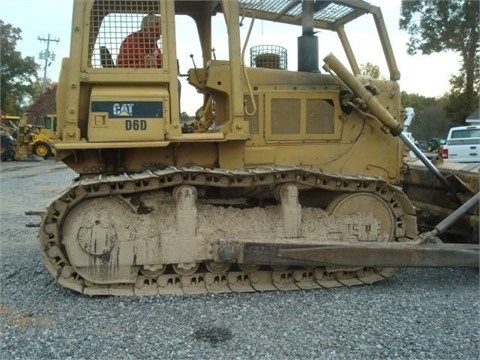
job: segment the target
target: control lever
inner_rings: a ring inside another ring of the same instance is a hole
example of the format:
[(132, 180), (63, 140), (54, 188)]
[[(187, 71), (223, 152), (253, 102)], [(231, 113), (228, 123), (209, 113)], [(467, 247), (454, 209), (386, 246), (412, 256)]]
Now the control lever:
[(195, 74), (197, 79), (198, 84), (199, 83), (201, 82), (199, 78), (198, 69), (197, 69), (193, 54), (190, 54), (190, 58), (192, 59), (193, 66), (195, 70)]

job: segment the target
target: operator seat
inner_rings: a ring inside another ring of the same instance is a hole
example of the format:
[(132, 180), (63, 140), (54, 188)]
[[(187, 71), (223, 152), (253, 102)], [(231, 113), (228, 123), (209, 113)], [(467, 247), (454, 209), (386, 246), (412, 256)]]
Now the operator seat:
[(103, 68), (114, 68), (116, 67), (111, 54), (107, 47), (103, 46), (100, 46), (100, 61)]

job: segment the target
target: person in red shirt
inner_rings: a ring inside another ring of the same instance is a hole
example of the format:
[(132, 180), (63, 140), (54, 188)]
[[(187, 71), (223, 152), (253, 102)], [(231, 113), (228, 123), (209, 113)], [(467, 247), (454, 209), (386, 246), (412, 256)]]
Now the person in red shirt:
[(161, 27), (160, 16), (154, 15), (148, 15), (142, 19), (141, 29), (127, 36), (123, 41), (121, 45), (117, 59), (117, 67), (122, 68), (158, 68), (162, 67), (162, 54), (157, 42), (161, 36)]

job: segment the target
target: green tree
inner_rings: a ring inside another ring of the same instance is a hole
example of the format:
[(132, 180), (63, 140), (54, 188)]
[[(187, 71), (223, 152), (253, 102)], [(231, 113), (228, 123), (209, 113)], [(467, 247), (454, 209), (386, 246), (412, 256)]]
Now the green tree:
[(429, 54), (437, 52), (452, 51), (461, 54), (462, 64), (458, 75), (451, 78), (451, 92), (448, 96), (445, 108), (450, 121), (454, 122), (463, 123), (466, 117), (478, 108), (479, 94), (479, 69), (480, 61), (479, 52), (480, 44), (478, 23), (479, 19), (479, 7), (478, 0), (402, 0), (401, 8), (400, 29), (406, 30), (410, 36), (407, 50), (409, 54), (414, 54), (419, 51), (424, 54)]
[(23, 111), (25, 104), (30, 102), (35, 98), (36, 92), (36, 87), (35, 85), (38, 80), (38, 73), (39, 65), (36, 64), (33, 57), (28, 57), (23, 58), (20, 52), (16, 50), (17, 43), (21, 38), (21, 29), (17, 28), (0, 20), (1, 51), (0, 55), (1, 77), (1, 101), (0, 105), (4, 113), (14, 115), (20, 115)]
[(427, 97), (417, 94), (410, 94), (402, 91), (401, 96), (401, 103), (402, 107), (413, 107), (415, 112), (415, 118), (411, 125), (410, 130), (416, 140), (421, 141), (427, 141), (432, 138), (445, 138), (451, 124), (449, 124), (446, 113), (444, 109), (446, 102), (445, 98), (439, 99), (431, 97)]
[(379, 79), (380, 77), (380, 70), (378, 65), (375, 65), (369, 62), (365, 63), (367, 64), (361, 64), (360, 66), (360, 70), (362, 75), (368, 75), (375, 79)]
[(184, 122), (187, 121), (188, 121), (189, 117), (189, 115), (185, 112), (181, 112), (180, 116), (180, 120)]
[(38, 96), (31, 106), (29, 106), (27, 110), (28, 114), (28, 123), (33, 124), (39, 125), (43, 125), (43, 119), (45, 115), (52, 114), (56, 114), (56, 98), (57, 84), (53, 84), (46, 87), (45, 91)]

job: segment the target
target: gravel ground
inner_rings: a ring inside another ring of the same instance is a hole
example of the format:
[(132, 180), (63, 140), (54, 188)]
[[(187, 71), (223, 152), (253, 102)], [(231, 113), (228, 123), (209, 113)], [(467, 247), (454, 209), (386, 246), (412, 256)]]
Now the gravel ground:
[(0, 359), (18, 359), (293, 359), (479, 359), (479, 278), (477, 269), (415, 269), (401, 270), (388, 281), (369, 286), (310, 291), (183, 296), (160, 296), (133, 298), (121, 297), (87, 297), (62, 288), (52, 278), (41, 262), (36, 236), (37, 229), (23, 226), (32, 219), (24, 215), (25, 210), (42, 210), (68, 186), (75, 174), (62, 164), (50, 161), (2, 163), (0, 177), (0, 228), (1, 270), (0, 316), (1, 326)]

